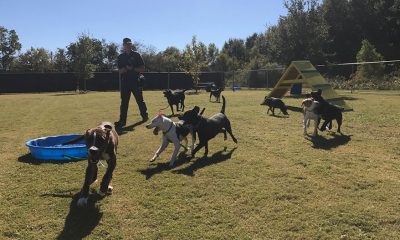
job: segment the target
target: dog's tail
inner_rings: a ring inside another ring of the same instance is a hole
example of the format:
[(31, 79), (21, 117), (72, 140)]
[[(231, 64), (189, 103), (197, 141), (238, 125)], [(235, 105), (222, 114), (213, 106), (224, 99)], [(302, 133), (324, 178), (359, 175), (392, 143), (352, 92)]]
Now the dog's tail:
[(223, 103), (221, 111), (221, 113), (225, 114), (225, 109), (226, 101), (224, 96), (222, 94)]

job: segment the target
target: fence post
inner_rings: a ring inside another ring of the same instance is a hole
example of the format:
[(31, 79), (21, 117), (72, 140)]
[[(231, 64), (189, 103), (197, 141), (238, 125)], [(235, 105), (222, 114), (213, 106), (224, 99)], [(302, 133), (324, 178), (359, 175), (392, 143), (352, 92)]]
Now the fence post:
[(168, 69), (168, 75), (167, 88), (170, 89), (170, 72)]
[(233, 83), (232, 90), (235, 91), (235, 71), (233, 71)]

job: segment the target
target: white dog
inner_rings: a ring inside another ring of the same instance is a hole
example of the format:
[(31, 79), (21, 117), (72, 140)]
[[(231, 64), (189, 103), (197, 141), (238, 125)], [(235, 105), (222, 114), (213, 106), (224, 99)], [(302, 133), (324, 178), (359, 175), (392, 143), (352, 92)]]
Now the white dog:
[(185, 150), (188, 150), (187, 145), (188, 145), (188, 141), (187, 137), (189, 133), (192, 135), (192, 150), (194, 147), (195, 137), (195, 133), (190, 128), (186, 127), (179, 123), (175, 123), (164, 115), (160, 113), (155, 117), (154, 117), (150, 123), (145, 126), (149, 129), (155, 128), (154, 132), (157, 136), (159, 129), (163, 132), (162, 144), (161, 145), (153, 157), (150, 161), (155, 161), (168, 145), (171, 141), (173, 143), (175, 148), (170, 161), (169, 166), (172, 167), (178, 153), (180, 146), (180, 141), (183, 140), (185, 141)]
[(302, 101), (303, 110), (304, 118), (303, 122), (304, 134), (305, 136), (307, 133), (307, 127), (309, 127), (310, 121), (311, 120), (315, 121), (314, 122), (314, 130), (312, 136), (316, 136), (317, 134), (318, 123), (319, 115), (314, 112), (315, 108), (319, 105), (319, 102), (316, 101), (312, 98), (307, 98)]

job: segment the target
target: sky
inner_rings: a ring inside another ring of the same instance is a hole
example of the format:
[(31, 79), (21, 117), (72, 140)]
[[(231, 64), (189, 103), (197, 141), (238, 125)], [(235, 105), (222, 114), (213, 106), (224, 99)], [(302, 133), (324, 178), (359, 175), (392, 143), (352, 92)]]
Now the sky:
[(280, 16), (286, 15), (287, 11), (283, 6), (283, 0), (144, 0), (140, 1), (134, 0), (117, 0), (113, 1), (97, 0), (0, 0), (0, 25), (10, 30), (14, 29), (18, 35), (24, 51), (32, 47), (36, 48), (41, 47), (53, 51), (59, 48), (65, 48), (68, 44), (77, 40), (78, 35), (85, 33), (97, 39), (104, 39), (108, 42), (121, 43), (124, 37), (129, 37), (133, 40), (145, 45), (154, 47), (159, 52), (170, 46), (174, 46), (182, 50), (194, 35), (205, 44), (215, 43), (219, 49), (230, 38), (240, 38), (244, 39), (254, 33), (260, 33), (265, 31), (267, 26), (276, 24)]

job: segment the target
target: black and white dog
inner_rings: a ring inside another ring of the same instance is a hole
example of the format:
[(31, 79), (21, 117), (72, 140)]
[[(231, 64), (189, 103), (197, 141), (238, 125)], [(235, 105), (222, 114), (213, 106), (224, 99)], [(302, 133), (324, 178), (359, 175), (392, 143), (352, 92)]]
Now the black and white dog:
[(319, 130), (324, 131), (328, 125), (329, 123), (329, 129), (333, 128), (332, 127), (332, 121), (336, 119), (338, 126), (337, 132), (341, 133), (341, 127), (343, 118), (342, 113), (343, 109), (337, 107), (327, 102), (322, 96), (322, 90), (320, 89), (316, 91), (311, 92), (311, 96), (315, 101), (319, 102), (319, 105), (314, 110), (324, 121), (324, 122)]
[(228, 132), (232, 138), (232, 140), (237, 144), (237, 140), (232, 133), (231, 124), (229, 120), (225, 114), (225, 105), (226, 101), (224, 96), (222, 96), (223, 102), (222, 108), (220, 112), (216, 114), (209, 118), (206, 118), (200, 115), (199, 112), (200, 108), (196, 106), (191, 110), (185, 112), (179, 119), (182, 120), (184, 125), (189, 125), (198, 133), (199, 143), (191, 153), (191, 157), (194, 157), (197, 151), (204, 147), (205, 147), (205, 155), (209, 154), (208, 153), (208, 141), (213, 138), (219, 133), (224, 133), (224, 140), (226, 140), (227, 136), (226, 132)]
[(163, 92), (163, 93), (167, 100), (172, 112), (172, 114), (174, 114), (173, 105), (176, 105), (176, 112), (181, 111), (183, 112), (185, 107), (184, 103), (185, 99), (185, 93), (183, 93), (187, 90), (177, 90), (173, 92), (169, 89), (168, 89)]
[(276, 115), (274, 113), (275, 108), (279, 108), (280, 110), (284, 115), (288, 115), (287, 110), (287, 108), (283, 101), (281, 99), (273, 97), (265, 97), (264, 101), (259, 105), (265, 105), (269, 107), (267, 113), (268, 114), (270, 110), (272, 113), (272, 115)]
[(174, 145), (174, 151), (171, 157), (169, 165), (172, 168), (180, 147), (180, 141), (184, 140), (185, 144), (185, 150), (187, 150), (188, 141), (187, 137), (191, 132), (192, 138), (192, 150), (194, 145), (195, 139), (193, 132), (190, 128), (174, 122), (163, 114), (159, 113), (157, 116), (152, 119), (150, 123), (145, 126), (149, 129), (156, 128), (153, 132), (156, 136), (159, 130), (161, 130), (163, 134), (162, 143), (150, 161), (151, 162), (155, 161), (159, 156), (166, 148), (171, 141)]
[[(190, 126), (184, 125), (180, 122), (174, 122), (163, 114), (159, 113), (157, 116), (152, 119), (150, 123), (145, 126), (149, 129), (155, 128), (154, 129), (153, 133), (158, 136), (158, 132), (161, 130), (163, 134), (162, 143), (154, 155), (150, 160), (151, 163), (156, 160), (159, 156), (166, 148), (171, 141), (174, 145), (174, 151), (171, 157), (169, 166), (172, 167), (173, 165), (181, 145), (180, 142), (183, 140), (185, 143), (184, 148), (186, 152), (188, 149), (188, 140), (187, 138), (189, 134), (192, 136), (192, 144), (191, 149), (194, 150), (194, 144), (196, 140), (196, 132)], [(205, 109), (199, 114), (202, 115)]]

